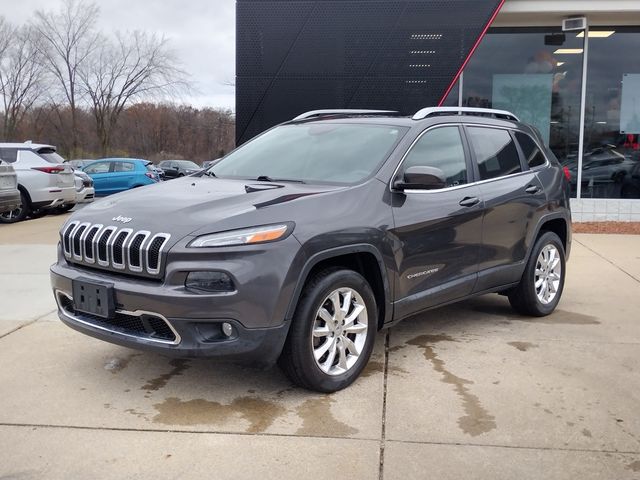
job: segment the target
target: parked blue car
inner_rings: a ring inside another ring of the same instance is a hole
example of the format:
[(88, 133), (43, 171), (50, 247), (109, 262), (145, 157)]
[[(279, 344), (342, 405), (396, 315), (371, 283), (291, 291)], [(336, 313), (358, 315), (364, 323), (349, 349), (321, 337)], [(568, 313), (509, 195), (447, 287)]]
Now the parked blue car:
[(141, 186), (153, 184), (160, 181), (158, 174), (153, 168), (153, 163), (147, 160), (124, 158), (105, 158), (93, 162), (83, 167), (83, 171), (93, 179), (96, 196), (104, 196), (124, 191)]

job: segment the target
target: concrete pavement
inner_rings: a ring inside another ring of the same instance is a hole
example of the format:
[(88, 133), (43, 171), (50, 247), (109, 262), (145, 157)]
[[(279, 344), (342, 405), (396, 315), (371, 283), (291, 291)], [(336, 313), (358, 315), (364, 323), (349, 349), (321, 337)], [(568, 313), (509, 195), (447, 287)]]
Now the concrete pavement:
[(553, 317), (534, 319), (514, 315), (503, 296), (490, 295), (417, 316), (378, 336), (375, 352), (365, 374), (350, 389), (331, 395), (314, 394), (293, 387), (277, 369), (261, 370), (201, 360), (173, 360), (104, 343), (71, 330), (58, 322), (48, 283), (48, 265), (54, 261), (57, 229), (65, 217), (49, 217), (0, 228), (0, 478), (214, 478), (218, 479), (322, 477), (376, 479), (469, 479), (555, 478), (562, 479), (640, 479), (640, 237), (576, 235), (563, 302)]

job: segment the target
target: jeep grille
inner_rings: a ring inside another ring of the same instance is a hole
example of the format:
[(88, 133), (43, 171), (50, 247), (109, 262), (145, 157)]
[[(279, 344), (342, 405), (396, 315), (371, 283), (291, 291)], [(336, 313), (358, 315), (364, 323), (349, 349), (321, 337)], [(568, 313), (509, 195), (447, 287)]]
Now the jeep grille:
[(81, 264), (91, 267), (118, 270), (127, 273), (139, 273), (156, 276), (161, 272), (162, 254), (168, 243), (171, 234), (165, 233), (158, 233), (153, 235), (148, 231), (134, 231), (128, 228), (118, 229), (118, 227), (99, 224), (81, 223), (76, 221), (70, 223), (61, 233), (62, 247), (65, 258), (70, 262)]

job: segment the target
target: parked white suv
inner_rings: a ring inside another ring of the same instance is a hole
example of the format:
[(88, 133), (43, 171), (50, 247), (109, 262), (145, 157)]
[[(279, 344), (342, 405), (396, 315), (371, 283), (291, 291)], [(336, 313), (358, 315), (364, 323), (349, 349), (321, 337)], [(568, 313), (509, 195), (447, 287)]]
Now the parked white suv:
[(11, 216), (4, 215), (0, 216), (0, 222), (11, 223), (20, 221), (31, 215), (35, 215), (53, 210), (61, 206), (76, 203), (76, 192), (73, 169), (70, 165), (64, 164), (63, 158), (56, 153), (55, 147), (48, 145), (38, 144), (28, 143), (0, 143), (0, 159), (12, 165), (17, 175), (19, 188), (21, 196), (21, 207), (13, 211)]

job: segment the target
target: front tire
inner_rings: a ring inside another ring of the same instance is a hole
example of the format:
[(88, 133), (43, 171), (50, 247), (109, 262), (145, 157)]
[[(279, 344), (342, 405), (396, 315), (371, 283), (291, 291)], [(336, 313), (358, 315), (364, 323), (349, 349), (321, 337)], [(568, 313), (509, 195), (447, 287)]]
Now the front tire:
[(516, 312), (526, 315), (540, 317), (550, 315), (557, 306), (562, 295), (565, 280), (566, 264), (564, 247), (558, 235), (552, 232), (545, 232), (535, 243), (521, 280), (520, 284), (509, 292), (508, 297), (511, 305)]
[(358, 272), (337, 268), (333, 268), (319, 272), (305, 286), (296, 308), (288, 338), (279, 361), (280, 365), (289, 378), (296, 384), (307, 389), (325, 393), (331, 393), (345, 388), (354, 382), (368, 362), (374, 345), (378, 322), (377, 306), (374, 295), (368, 282)]

